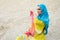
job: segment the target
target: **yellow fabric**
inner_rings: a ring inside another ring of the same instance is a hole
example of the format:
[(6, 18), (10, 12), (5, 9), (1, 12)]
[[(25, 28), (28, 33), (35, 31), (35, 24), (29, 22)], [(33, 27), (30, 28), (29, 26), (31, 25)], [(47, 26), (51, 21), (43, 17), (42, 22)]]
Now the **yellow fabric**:
[(18, 36), (17, 35), (16, 40), (24, 40), (24, 36)]
[(35, 29), (40, 30), (38, 31), (43, 31), (44, 27), (45, 27), (44, 23), (40, 20), (39, 21), (36, 17), (36, 19), (34, 19)]
[[(33, 37), (31, 36), (28, 38), (31, 40), (46, 40), (45, 37), (43, 30), (45, 26), (43, 22), (41, 20), (35, 19), (34, 18), (35, 30), (36, 28), (39, 32), (43, 31), (41, 32), (43, 33), (39, 34), (36, 32), (35, 32)], [(25, 37), (19, 36), (15, 39), (18, 40), (25, 40), (23, 39), (27, 37), (23, 36)]]
[(20, 40), (20, 36), (18, 36), (17, 35), (16, 40)]
[(35, 29), (36, 29), (40, 32), (41, 30), (42, 32), (43, 33), (39, 34), (36, 32), (35, 31), (34, 37), (30, 40), (45, 40), (45, 36), (43, 30), (45, 26), (43, 22), (41, 20), (35, 19), (34, 18)]

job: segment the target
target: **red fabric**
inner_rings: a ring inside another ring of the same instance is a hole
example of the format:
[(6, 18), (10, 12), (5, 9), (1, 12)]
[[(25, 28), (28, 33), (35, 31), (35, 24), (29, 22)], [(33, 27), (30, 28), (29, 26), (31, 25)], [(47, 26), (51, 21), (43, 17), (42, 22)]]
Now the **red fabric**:
[(24, 33), (27, 34), (29, 37), (29, 35), (33, 36), (34, 34), (34, 29), (35, 31), (34, 24), (33, 25), (32, 23), (31, 28), (28, 28), (30, 29), (26, 32)]

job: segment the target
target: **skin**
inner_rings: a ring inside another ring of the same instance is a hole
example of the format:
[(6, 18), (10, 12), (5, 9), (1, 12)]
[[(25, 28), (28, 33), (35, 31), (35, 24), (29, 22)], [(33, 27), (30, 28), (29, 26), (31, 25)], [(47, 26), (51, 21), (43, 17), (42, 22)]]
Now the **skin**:
[(38, 15), (41, 14), (41, 10), (38, 6), (37, 8), (37, 11)]

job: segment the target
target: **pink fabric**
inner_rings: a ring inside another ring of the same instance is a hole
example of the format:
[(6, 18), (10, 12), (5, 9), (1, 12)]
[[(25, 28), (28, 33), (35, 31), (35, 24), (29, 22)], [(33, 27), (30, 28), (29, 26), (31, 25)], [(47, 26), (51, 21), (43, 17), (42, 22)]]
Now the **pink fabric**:
[(31, 28), (28, 28), (30, 29), (26, 32), (24, 33), (28, 36), (30, 35), (33, 36), (34, 35), (35, 27), (34, 29), (34, 24), (33, 19), (34, 21), (34, 15), (32, 11), (30, 11), (30, 15), (32, 23), (31, 21)]
[(34, 16), (33, 11), (30, 11), (31, 22), (33, 22), (34, 18)]

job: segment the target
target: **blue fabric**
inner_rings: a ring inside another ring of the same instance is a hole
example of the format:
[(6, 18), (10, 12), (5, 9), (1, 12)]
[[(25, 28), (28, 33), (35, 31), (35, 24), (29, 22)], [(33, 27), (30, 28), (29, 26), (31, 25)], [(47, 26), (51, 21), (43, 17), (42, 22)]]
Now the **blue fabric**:
[(45, 29), (43, 29), (47, 32), (44, 32), (45, 36), (48, 32), (49, 22), (49, 17), (46, 6), (43, 4), (38, 4), (38, 7), (41, 9), (42, 13), (37, 16), (38, 19), (43, 21), (45, 24)]

